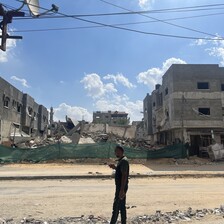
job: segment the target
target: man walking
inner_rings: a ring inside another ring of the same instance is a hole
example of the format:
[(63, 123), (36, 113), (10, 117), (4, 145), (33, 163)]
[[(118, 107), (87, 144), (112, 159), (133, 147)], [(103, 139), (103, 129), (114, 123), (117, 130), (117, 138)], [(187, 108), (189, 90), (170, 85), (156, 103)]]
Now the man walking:
[(129, 163), (127, 159), (128, 158), (124, 156), (124, 151), (123, 147), (119, 146), (116, 146), (115, 150), (115, 154), (118, 159), (118, 162), (116, 167), (114, 164), (110, 164), (109, 167), (116, 170), (115, 177), (115, 182), (116, 188), (114, 201), (113, 205), (113, 209), (112, 216), (110, 224), (115, 224), (117, 220), (120, 211), (121, 215), (121, 222), (122, 224), (126, 224), (127, 215), (126, 214), (126, 195), (128, 188), (129, 167)]

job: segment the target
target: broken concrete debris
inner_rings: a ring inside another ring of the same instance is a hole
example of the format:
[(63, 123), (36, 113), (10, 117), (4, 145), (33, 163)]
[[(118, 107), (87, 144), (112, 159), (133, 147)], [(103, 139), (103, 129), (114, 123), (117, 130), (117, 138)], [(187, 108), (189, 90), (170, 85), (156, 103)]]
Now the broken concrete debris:
[[(70, 118), (66, 116), (66, 122), (54, 122), (50, 128), (51, 132), (50, 136), (41, 137), (29, 136), (26, 138), (18, 138), (13, 140), (13, 147), (24, 148), (29, 148), (33, 149), (52, 144), (55, 144), (59, 142), (65, 144), (73, 143), (74, 144), (88, 144), (105, 142), (109, 142), (118, 144), (129, 147), (136, 148), (141, 148), (150, 149), (151, 147), (148, 141), (141, 140), (134, 137), (134, 135), (127, 135), (127, 128), (122, 127), (111, 127), (111, 130), (103, 126), (102, 131), (99, 127), (94, 129), (89, 127), (91, 125), (84, 121), (75, 121)], [(113, 129), (117, 134), (112, 131)]]
[(152, 148), (147, 142), (134, 139), (125, 138), (119, 137), (113, 134), (105, 134), (100, 132), (92, 133), (83, 132), (81, 135), (79, 133), (75, 132), (70, 135), (70, 136), (66, 135), (49, 137), (43, 139), (39, 137), (35, 138), (29, 138), (29, 140), (18, 142), (15, 145), (16, 147), (21, 148), (30, 148), (32, 149), (48, 145), (55, 144), (59, 142), (65, 144), (73, 143), (74, 144), (92, 144), (96, 143), (109, 142), (121, 145), (128, 147), (137, 148), (151, 149)]
[[(216, 216), (220, 217), (220, 219), (224, 220), (224, 205), (221, 205), (220, 208), (210, 209), (200, 209), (194, 210), (190, 207), (185, 211), (176, 210), (171, 212), (163, 212), (158, 210), (152, 215), (147, 215), (137, 216), (128, 220), (128, 223), (133, 224), (149, 223), (154, 224), (173, 224), (189, 222), (196, 220), (205, 220), (209, 216)], [(82, 215), (77, 217), (63, 217), (55, 219), (42, 220), (38, 219), (30, 218), (24, 218), (19, 222), (22, 224), (28, 223), (33, 224), (56, 224), (54, 223), (63, 224), (73, 223), (86, 224), (98, 224), (109, 223), (109, 219), (101, 216), (96, 216), (92, 215), (86, 216)], [(18, 220), (10, 219), (0, 218), (0, 224), (14, 224), (19, 223)], [(137, 206), (128, 206), (127, 208), (134, 208)]]
[[(142, 140), (119, 137), (119, 136), (112, 133), (106, 134), (98, 131), (96, 132), (83, 132), (81, 137), (84, 138), (89, 138), (93, 139), (94, 142), (99, 143), (105, 142), (109, 142), (121, 145), (128, 147), (135, 148), (152, 149), (152, 146), (146, 141)], [(154, 150), (155, 148), (155, 147), (153, 148)]]
[(211, 145), (207, 148), (209, 157), (214, 161), (215, 161), (219, 160), (224, 159), (224, 148), (223, 144), (219, 144), (217, 143), (212, 145)]

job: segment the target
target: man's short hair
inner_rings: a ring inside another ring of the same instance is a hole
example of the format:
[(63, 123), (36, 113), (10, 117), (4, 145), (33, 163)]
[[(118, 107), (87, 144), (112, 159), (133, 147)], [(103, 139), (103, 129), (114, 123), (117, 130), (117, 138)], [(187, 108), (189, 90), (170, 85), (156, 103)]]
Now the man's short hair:
[(117, 149), (123, 152), (124, 154), (124, 148), (122, 146), (118, 145), (117, 145), (115, 149)]

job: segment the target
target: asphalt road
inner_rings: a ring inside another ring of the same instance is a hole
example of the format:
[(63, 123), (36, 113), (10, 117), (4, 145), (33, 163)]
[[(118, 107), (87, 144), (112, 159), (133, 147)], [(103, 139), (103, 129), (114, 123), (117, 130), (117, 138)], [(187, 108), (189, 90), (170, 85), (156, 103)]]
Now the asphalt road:
[[(87, 215), (101, 216), (109, 218), (111, 214), (112, 205), (114, 193), (114, 184), (113, 180), (101, 180), (94, 179), (90, 180), (53, 180), (31, 181), (0, 181), (0, 217), (19, 219), (26, 217), (31, 217), (45, 219), (52, 218)], [(223, 193), (224, 179), (220, 178), (184, 179), (152, 179), (131, 179), (127, 199), (127, 206), (137, 206), (128, 210), (128, 217), (130, 218), (139, 215), (150, 214), (154, 214), (156, 210), (160, 210), (164, 212), (173, 211), (177, 209), (184, 210), (191, 206), (193, 209), (214, 208), (219, 207), (224, 201)], [(210, 221), (203, 220), (199, 223), (204, 223), (219, 224), (224, 223), (224, 219), (219, 217), (210, 217)]]

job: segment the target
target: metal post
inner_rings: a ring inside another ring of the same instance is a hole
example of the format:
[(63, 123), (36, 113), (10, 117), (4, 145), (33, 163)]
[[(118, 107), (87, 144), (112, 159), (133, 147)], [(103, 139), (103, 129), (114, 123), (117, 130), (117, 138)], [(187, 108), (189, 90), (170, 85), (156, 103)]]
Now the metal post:
[(181, 142), (182, 146), (181, 144), (182, 153), (182, 157), (184, 157), (184, 102), (185, 100), (184, 95), (182, 92), (182, 96), (181, 109)]
[(8, 24), (12, 23), (13, 16), (14, 17), (24, 17), (25, 15), (25, 13), (24, 12), (14, 11), (5, 11), (1, 3), (0, 6), (0, 16), (4, 17), (3, 18), (1, 23), (0, 21), (0, 27), (2, 31), (1, 40), (0, 50), (6, 51), (6, 43), (7, 39), (11, 38), (12, 39), (22, 39), (22, 37), (20, 36), (10, 36), (7, 32), (7, 28)]

